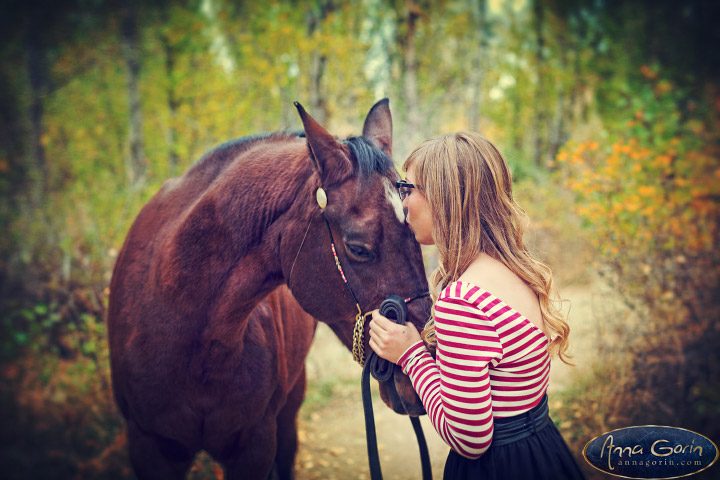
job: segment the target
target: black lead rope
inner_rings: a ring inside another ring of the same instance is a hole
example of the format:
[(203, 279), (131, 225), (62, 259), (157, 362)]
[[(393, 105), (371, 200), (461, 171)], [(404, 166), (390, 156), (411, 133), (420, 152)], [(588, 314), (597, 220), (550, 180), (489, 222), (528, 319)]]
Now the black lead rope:
[[(380, 463), (370, 388), (370, 374), (379, 381), (387, 381), (391, 379), (396, 365), (379, 357), (371, 350), (362, 371), (361, 388), (366, 430), (366, 439), (370, 472), (370, 479), (375, 480), (382, 480), (382, 475)], [(427, 293), (406, 299), (393, 295), (383, 301), (379, 308), (380, 314), (400, 324), (405, 324), (407, 313), (407, 303), (413, 300), (427, 296)], [(432, 472), (428, 449), (419, 418), (411, 416), (410, 418), (417, 440), (421, 459), (422, 475), (423, 480), (432, 480)]]

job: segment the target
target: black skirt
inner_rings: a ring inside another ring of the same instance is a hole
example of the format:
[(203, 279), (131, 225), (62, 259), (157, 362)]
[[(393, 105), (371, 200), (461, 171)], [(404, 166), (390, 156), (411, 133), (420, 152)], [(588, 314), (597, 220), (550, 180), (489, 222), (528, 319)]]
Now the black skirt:
[[(531, 480), (535, 479), (560, 480), (584, 479), (583, 474), (560, 433), (547, 414), (547, 395), (541, 403), (525, 414), (517, 416), (495, 420), (496, 437), (502, 439), (505, 427), (511, 427), (512, 433), (509, 442), (503, 441), (493, 442), (487, 451), (477, 459), (471, 460), (451, 450), (446, 462), (443, 476), (444, 480), (459, 480), (463, 479), (484, 480)], [(524, 432), (519, 432), (517, 427), (519, 418), (525, 423)], [(505, 440), (509, 437), (505, 434)]]

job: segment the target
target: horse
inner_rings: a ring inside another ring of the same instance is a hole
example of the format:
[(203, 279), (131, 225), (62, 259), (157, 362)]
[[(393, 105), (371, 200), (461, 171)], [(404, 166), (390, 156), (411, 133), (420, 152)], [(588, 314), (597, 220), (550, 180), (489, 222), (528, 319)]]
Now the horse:
[[(197, 452), (205, 449), (224, 469), (226, 479), (292, 478), (296, 447), (296, 416), (305, 392), (304, 362), (314, 333), (316, 319), (327, 324), (348, 349), (369, 349), (363, 312), (375, 308), (390, 294), (408, 296), (428, 289), (420, 248), (407, 226), (394, 183), (400, 178), (391, 161), (392, 119), (387, 98), (375, 103), (365, 118), (362, 134), (341, 140), (331, 135), (296, 102), (304, 131), (266, 133), (229, 141), (208, 152), (180, 177), (169, 179), (141, 210), (130, 229), (116, 261), (111, 280), (107, 319), (113, 394), (126, 423), (130, 461), (138, 478), (184, 478)], [(393, 377), (378, 385), (382, 400), (396, 412), (416, 416), (425, 412), (407, 377), (396, 368)], [(430, 314), (431, 302), (425, 297), (409, 306), (409, 320), (420, 329)]]

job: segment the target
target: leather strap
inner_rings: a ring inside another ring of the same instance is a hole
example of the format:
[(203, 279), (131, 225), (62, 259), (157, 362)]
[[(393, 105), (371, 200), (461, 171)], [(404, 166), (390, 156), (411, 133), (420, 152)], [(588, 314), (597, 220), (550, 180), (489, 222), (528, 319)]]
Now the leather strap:
[[(370, 388), (370, 375), (381, 381), (389, 381), (393, 376), (396, 365), (377, 356), (374, 352), (370, 351), (364, 366), (361, 379), (361, 388), (366, 431), (366, 439), (371, 480), (383, 480), (379, 458), (377, 440)], [(432, 480), (432, 469), (427, 445), (419, 418), (410, 416), (410, 418), (417, 440), (420, 453), (423, 480)], [(380, 306), (379, 310), (382, 315), (400, 324), (404, 324), (407, 314), (406, 300), (398, 296), (389, 296)]]

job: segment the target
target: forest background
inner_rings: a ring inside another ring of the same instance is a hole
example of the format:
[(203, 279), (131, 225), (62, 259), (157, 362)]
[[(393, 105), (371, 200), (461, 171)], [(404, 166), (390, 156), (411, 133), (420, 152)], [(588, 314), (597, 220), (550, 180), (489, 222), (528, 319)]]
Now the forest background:
[(528, 242), (537, 255), (555, 268), (559, 284), (606, 289), (614, 300), (592, 314), (599, 319), (590, 342), (595, 360), (560, 394), (563, 406), (552, 413), (577, 455), (588, 440), (610, 429), (639, 424), (676, 425), (720, 441), (720, 319), (718, 216), (720, 193), (719, 3), (713, 0), (350, 0), (301, 0), (278, 2), (186, 1), (4, 0), (0, 20), (0, 458), (5, 478), (129, 478), (121, 420), (111, 398), (104, 312), (112, 266), (133, 219), (166, 178), (179, 175), (206, 151), (226, 140), (253, 133), (301, 128), (292, 101), (300, 101), (315, 118), (338, 136), (358, 134), (364, 114), (377, 99), (389, 96), (395, 124), (394, 155), (398, 166), (416, 143), (432, 135), (463, 129), (479, 130), (499, 146), (513, 169), (517, 198), (532, 218)]

